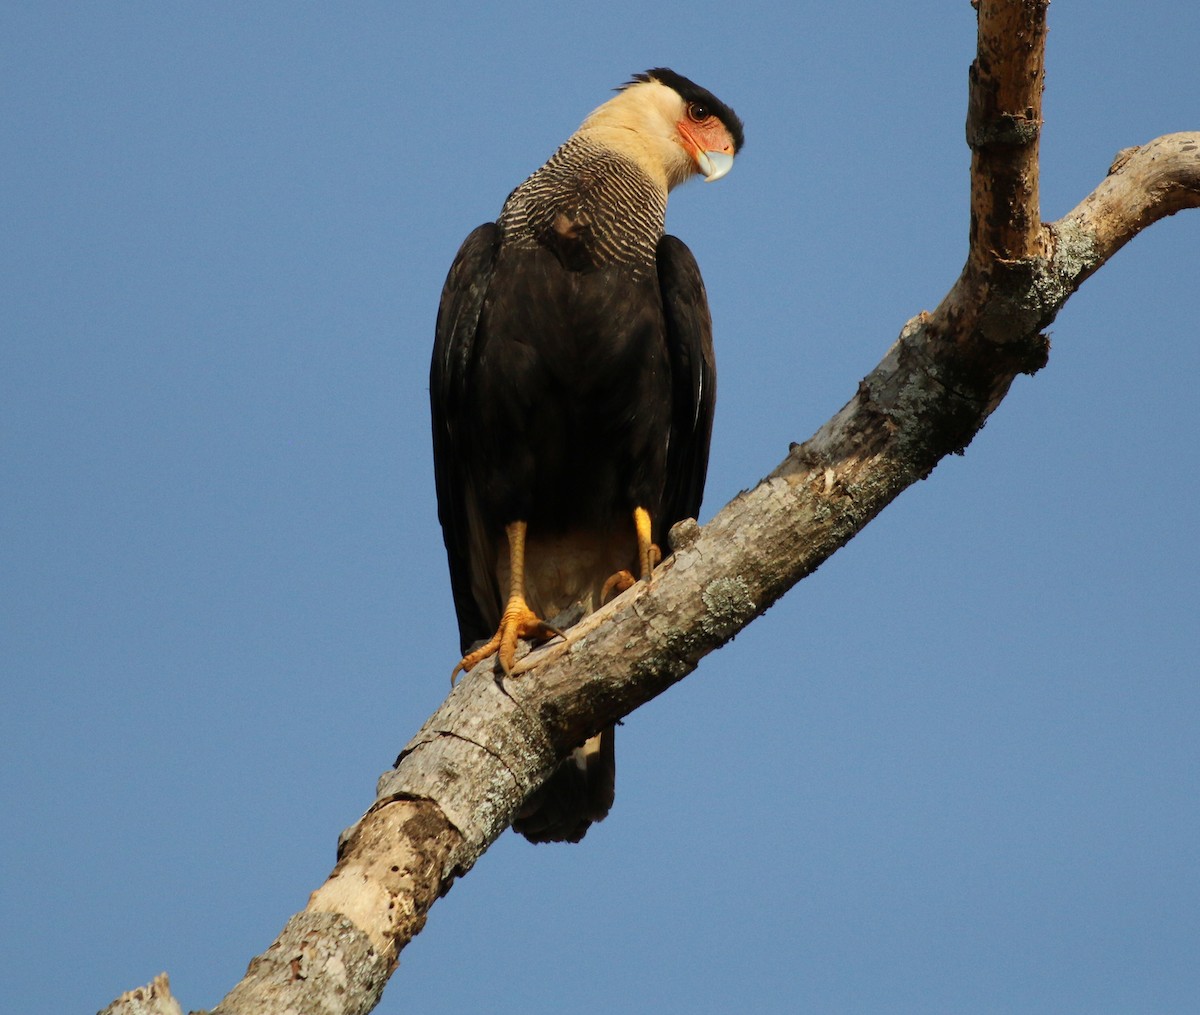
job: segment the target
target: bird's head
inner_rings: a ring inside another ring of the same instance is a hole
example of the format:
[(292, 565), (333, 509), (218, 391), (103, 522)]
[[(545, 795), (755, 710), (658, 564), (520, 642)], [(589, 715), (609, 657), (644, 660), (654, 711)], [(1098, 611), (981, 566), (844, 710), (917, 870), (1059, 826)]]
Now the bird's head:
[(591, 113), (578, 131), (633, 158), (647, 174), (669, 189), (698, 173), (711, 183), (731, 170), (734, 156), (744, 143), (743, 124), (732, 109), (707, 90), (669, 69), (656, 68), (636, 76), (619, 90), (617, 95)]

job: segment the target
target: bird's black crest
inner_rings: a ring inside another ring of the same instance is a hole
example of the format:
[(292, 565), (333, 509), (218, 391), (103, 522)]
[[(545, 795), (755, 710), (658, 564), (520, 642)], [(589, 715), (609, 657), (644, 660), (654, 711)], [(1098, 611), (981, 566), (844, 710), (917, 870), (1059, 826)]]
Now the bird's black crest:
[(645, 72), (636, 74), (621, 89), (640, 83), (655, 81), (673, 89), (688, 103), (695, 102), (705, 105), (724, 125), (729, 132), (737, 152), (741, 153), (744, 143), (744, 130), (742, 122), (733, 109), (719, 99), (714, 94), (685, 77), (668, 68), (654, 68)]

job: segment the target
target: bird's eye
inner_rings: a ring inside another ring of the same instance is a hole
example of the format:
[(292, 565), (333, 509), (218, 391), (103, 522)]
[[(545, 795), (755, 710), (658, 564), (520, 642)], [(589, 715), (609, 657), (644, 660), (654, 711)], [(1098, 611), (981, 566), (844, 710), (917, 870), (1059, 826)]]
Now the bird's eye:
[(689, 118), (695, 122), (701, 122), (709, 118), (710, 112), (707, 107), (698, 102), (694, 102), (688, 105), (688, 111)]

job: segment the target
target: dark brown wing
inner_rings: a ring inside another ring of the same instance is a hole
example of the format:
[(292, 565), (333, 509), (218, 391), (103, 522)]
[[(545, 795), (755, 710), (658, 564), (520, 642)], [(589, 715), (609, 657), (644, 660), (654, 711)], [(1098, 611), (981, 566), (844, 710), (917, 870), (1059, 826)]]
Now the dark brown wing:
[(707, 470), (716, 392), (716, 371), (711, 322), (705, 289), (696, 261), (684, 242), (665, 234), (657, 246), (657, 264), (672, 371), (673, 397), (661, 530), (654, 535), (664, 549), (667, 532), (676, 521), (697, 516), (701, 504)]
[(459, 624), (461, 647), (464, 653), (475, 640), (488, 637), (491, 633), (472, 592), (470, 535), (468, 517), (469, 482), (464, 469), (464, 442), (471, 438), (464, 431), (464, 416), (470, 370), (476, 350), (476, 339), (482, 307), (490, 285), (501, 240), (501, 229), (494, 223), (487, 223), (474, 230), (464, 241), (448, 273), (439, 305), (430, 375), (433, 453), (439, 519), (447, 552), (453, 596)]

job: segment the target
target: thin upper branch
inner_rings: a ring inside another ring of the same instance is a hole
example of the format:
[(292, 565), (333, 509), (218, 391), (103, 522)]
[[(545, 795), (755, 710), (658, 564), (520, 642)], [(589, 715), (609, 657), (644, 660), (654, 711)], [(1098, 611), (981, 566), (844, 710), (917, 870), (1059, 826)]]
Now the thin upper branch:
[(1044, 253), (1039, 208), (1039, 150), (1048, 0), (979, 0), (977, 55), (970, 69), (966, 138), (972, 151), (970, 250), (976, 263), (990, 258), (1012, 261)]

